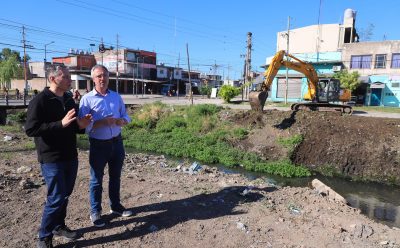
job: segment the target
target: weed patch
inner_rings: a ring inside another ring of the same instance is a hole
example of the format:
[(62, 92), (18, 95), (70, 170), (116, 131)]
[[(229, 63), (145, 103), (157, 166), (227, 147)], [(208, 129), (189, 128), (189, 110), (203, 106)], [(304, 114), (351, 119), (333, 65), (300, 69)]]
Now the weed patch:
[[(231, 143), (236, 139), (244, 139), (248, 134), (248, 130), (240, 127), (232, 128), (232, 123), (226, 122), (221, 122), (218, 118), (218, 112), (223, 108), (215, 105), (197, 105), (183, 108), (169, 109), (166, 105), (156, 104), (154, 107), (150, 105), (146, 105), (132, 117), (132, 123), (126, 126), (123, 130), (123, 135), (125, 138), (125, 145), (139, 150), (157, 152), (176, 157), (191, 158), (207, 163), (219, 163), (229, 167), (242, 166), (249, 170), (269, 173), (288, 177), (299, 176), (306, 176), (310, 175), (308, 169), (292, 164), (289, 160), (279, 161), (275, 163), (267, 163), (255, 154), (243, 151), (232, 146)], [(296, 137), (291, 140), (287, 140), (284, 142), (296, 144), (301, 142), (302, 138)]]

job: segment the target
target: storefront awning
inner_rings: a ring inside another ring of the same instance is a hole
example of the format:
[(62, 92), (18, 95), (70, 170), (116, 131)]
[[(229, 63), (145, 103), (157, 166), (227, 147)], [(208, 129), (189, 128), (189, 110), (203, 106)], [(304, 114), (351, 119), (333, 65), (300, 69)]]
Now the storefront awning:
[(385, 88), (385, 84), (380, 82), (374, 82), (376, 83), (372, 83), (370, 86), (371, 89), (381, 89)]

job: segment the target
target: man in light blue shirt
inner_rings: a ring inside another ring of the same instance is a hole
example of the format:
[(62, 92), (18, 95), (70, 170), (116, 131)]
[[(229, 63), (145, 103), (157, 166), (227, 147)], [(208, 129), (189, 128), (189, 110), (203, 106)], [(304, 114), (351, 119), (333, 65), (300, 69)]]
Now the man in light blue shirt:
[(91, 71), (91, 76), (95, 85), (94, 89), (83, 96), (80, 102), (79, 116), (92, 115), (93, 121), (85, 130), (89, 137), (90, 147), (89, 159), (90, 167), (90, 201), (91, 209), (90, 218), (93, 224), (98, 227), (104, 226), (105, 224), (101, 217), (102, 205), (101, 207), (102, 197), (102, 181), (106, 164), (108, 163), (109, 179), (109, 188), (110, 212), (117, 215), (126, 217), (133, 215), (132, 211), (126, 210), (120, 202), (120, 177), (125, 155), (121, 133), (121, 128), (131, 121), (126, 112), (125, 106), (121, 96), (117, 93), (108, 89), (109, 79), (109, 73), (106, 67), (102, 65), (95, 65)]

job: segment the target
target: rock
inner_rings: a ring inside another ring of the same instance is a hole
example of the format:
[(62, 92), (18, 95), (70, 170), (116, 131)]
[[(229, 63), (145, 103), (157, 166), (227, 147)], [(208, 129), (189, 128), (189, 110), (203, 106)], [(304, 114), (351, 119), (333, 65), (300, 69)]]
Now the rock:
[(27, 166), (22, 166), (18, 168), (16, 172), (19, 173), (27, 173), (32, 171), (32, 168)]
[(236, 227), (241, 230), (243, 231), (247, 231), (247, 229), (246, 225), (240, 222), (235, 223), (238, 225)]
[(347, 204), (347, 203), (346, 199), (329, 187), (327, 186), (319, 180), (318, 179), (314, 179), (311, 183), (312, 187), (320, 194), (327, 197), (332, 200), (336, 202), (341, 202), (339, 203)]
[(363, 238), (367, 238), (371, 236), (374, 232), (373, 228), (369, 226), (362, 224), (354, 224), (356, 225), (351, 225), (352, 230), (353, 228), (353, 233), (354, 237)]

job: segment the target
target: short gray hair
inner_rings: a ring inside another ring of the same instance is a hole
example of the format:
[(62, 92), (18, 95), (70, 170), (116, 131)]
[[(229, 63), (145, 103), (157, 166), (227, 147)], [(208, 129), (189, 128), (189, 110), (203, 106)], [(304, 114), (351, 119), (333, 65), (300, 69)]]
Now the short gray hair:
[(105, 71), (107, 75), (109, 75), (109, 71), (108, 70), (104, 65), (96, 64), (96, 65), (92, 67), (91, 72), (91, 76), (93, 79), (94, 75), (94, 71), (97, 69), (101, 69)]
[(67, 66), (66, 68), (64, 64), (50, 64), (49, 66), (48, 64), (46, 71), (47, 69), (47, 76), (48, 78), (53, 77), (55, 77), (59, 75), (63, 70), (67, 70)]

